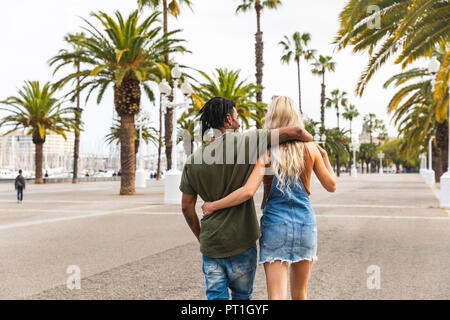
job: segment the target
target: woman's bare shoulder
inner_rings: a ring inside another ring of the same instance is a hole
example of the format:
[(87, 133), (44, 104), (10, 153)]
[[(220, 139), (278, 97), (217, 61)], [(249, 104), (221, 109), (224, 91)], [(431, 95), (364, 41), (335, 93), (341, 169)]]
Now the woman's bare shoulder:
[(312, 156), (316, 155), (318, 152), (318, 150), (315, 143), (313, 142), (309, 142), (305, 143), (305, 147), (309, 150), (308, 151), (311, 155)]

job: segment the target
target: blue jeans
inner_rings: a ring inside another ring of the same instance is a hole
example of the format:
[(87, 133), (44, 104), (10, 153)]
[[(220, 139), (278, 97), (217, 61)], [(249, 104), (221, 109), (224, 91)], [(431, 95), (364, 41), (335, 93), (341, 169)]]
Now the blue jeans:
[(17, 199), (18, 201), (22, 201), (23, 199), (23, 187), (18, 187), (17, 190)]
[(208, 300), (229, 300), (229, 293), (228, 288), (231, 289), (232, 300), (251, 300), (253, 291), (253, 284), (255, 276), (257, 264), (257, 250), (255, 245), (243, 252), (234, 256), (223, 258), (210, 258), (203, 255), (203, 266), (202, 268), (206, 283), (206, 295)]

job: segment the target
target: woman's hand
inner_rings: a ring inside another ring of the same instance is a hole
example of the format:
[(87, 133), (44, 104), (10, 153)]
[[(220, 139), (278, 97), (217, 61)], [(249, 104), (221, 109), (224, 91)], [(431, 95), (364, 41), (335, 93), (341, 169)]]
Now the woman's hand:
[(203, 217), (205, 217), (214, 212), (215, 210), (213, 205), (212, 202), (206, 202), (201, 206), (203, 213)]
[(316, 146), (318, 149), (322, 157), (323, 158), (329, 157), (328, 156), (327, 151), (320, 146), (321, 145), (316, 145)]

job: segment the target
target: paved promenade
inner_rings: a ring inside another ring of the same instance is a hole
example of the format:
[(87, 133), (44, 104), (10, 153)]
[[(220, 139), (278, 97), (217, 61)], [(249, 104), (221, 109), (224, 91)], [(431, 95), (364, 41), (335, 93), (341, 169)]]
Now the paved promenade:
[[(25, 202), (16, 204), (13, 185), (0, 184), (0, 299), (205, 299), (201, 260), (197, 242), (184, 221), (179, 205), (162, 205), (163, 187), (162, 182), (151, 182), (145, 190), (138, 190), (138, 196), (126, 197), (118, 196), (119, 182), (93, 182), (78, 184), (28, 185), (24, 195)], [(357, 180), (344, 176), (338, 179), (337, 193), (328, 193), (317, 184), (313, 184), (311, 200), (317, 216), (318, 228), (318, 260), (313, 267), (309, 288), (309, 299), (450, 299), (450, 218), (447, 211), (439, 209), (439, 203), (432, 189), (424, 183), (419, 175), (386, 175), (360, 175)], [(81, 289), (69, 290), (65, 284), (69, 276), (66, 272), (69, 266), (79, 266), (81, 273)], [(254, 299), (266, 299), (266, 291), (263, 267), (259, 265), (255, 282)], [(375, 270), (380, 272), (379, 283), (368, 281)], [(256, 197), (258, 207), (262, 196), (260, 189)]]

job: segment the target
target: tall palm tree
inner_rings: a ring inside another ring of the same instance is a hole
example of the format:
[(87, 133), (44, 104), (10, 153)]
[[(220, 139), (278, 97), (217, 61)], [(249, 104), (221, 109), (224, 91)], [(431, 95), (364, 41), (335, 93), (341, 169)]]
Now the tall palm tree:
[(240, 70), (216, 69), (216, 75), (210, 76), (204, 72), (200, 72), (204, 79), (198, 86), (194, 86), (194, 90), (199, 99), (195, 102), (198, 106), (202, 105), (207, 101), (218, 96), (229, 99), (235, 102), (239, 118), (247, 128), (251, 127), (249, 121), (251, 118), (262, 126), (263, 119), (260, 115), (265, 114), (265, 105), (261, 103), (256, 103), (252, 100), (259, 91), (259, 86), (252, 83), (249, 83), (244, 80), (240, 79)]
[(351, 104), (347, 106), (344, 106), (344, 110), (343, 117), (350, 122), (350, 138), (352, 138), (352, 124), (353, 120), (359, 116), (360, 114), (355, 105)]
[(368, 134), (369, 134), (369, 143), (373, 145), (373, 138), (374, 134), (382, 130), (384, 125), (382, 120), (378, 119), (377, 118), (376, 114), (372, 113), (368, 113), (370, 114), (365, 115), (363, 119), (364, 125)]
[[(329, 107), (333, 107), (336, 109), (337, 119), (337, 130), (340, 131), (340, 127), (339, 123), (340, 117), (340, 106), (346, 107), (347, 103), (347, 94), (344, 90), (342, 93), (339, 89), (336, 89), (331, 92), (331, 98), (327, 98), (326, 106)], [(340, 175), (340, 155), (338, 154), (336, 156), (337, 174), (338, 178)]]
[[(64, 38), (65, 42), (72, 48), (70, 50), (64, 49), (60, 50), (58, 54), (49, 60), (49, 65), (52, 66), (56, 65), (54, 70), (54, 74), (63, 67), (67, 65), (72, 65), (77, 72), (81, 72), (81, 64), (85, 61), (91, 61), (88, 53), (79, 43), (85, 39), (85, 33), (77, 33), (75, 34), (69, 34)], [(83, 110), (80, 104), (80, 92), (79, 90), (81, 83), (80, 75), (75, 80), (75, 94), (73, 98), (76, 102), (75, 115), (75, 121), (78, 127), (81, 129), (81, 119)], [(80, 144), (80, 132), (76, 130), (75, 135), (74, 150), (73, 173), (72, 183), (78, 183), (78, 168)]]
[(281, 62), (285, 64), (289, 64), (292, 59), (297, 63), (298, 78), (299, 96), (299, 105), (300, 111), (302, 114), (301, 91), (301, 73), (300, 66), (301, 58), (304, 58), (307, 62), (314, 58), (315, 50), (307, 49), (309, 43), (311, 39), (310, 33), (303, 33), (295, 32), (292, 37), (292, 41), (288, 36), (284, 36), (284, 40), (278, 43), (283, 47), (283, 55), (281, 58)]
[(347, 92), (343, 91), (342, 92), (338, 89), (336, 89), (331, 92), (331, 98), (327, 98), (326, 101), (326, 107), (330, 108), (333, 107), (336, 109), (337, 121), (337, 127), (338, 131), (340, 128), (340, 124), (339, 126), (340, 120), (340, 106), (345, 107), (347, 104)]
[(281, 0), (238, 0), (242, 3), (236, 8), (236, 13), (243, 12), (248, 12), (254, 9), (256, 14), (257, 26), (257, 31), (255, 35), (256, 41), (255, 47), (256, 63), (255, 61), (256, 69), (256, 83), (261, 89), (256, 95), (256, 102), (263, 102), (262, 96), (263, 92), (263, 69), (264, 65), (263, 58), (263, 33), (261, 30), (261, 16), (264, 9), (278, 9), (282, 4)]
[[(163, 15), (163, 32), (166, 37), (169, 33), (168, 28), (168, 16), (169, 14), (176, 18), (181, 14), (181, 5), (185, 5), (192, 9), (192, 0), (138, 0), (138, 6), (141, 11), (145, 7), (149, 7), (153, 9), (162, 9)], [(170, 107), (165, 114), (164, 112), (164, 130), (165, 134), (164, 136), (167, 170), (170, 170), (172, 166), (172, 150), (173, 146), (172, 137), (172, 132), (176, 128), (172, 128), (173, 124), (173, 111)], [(157, 176), (159, 180), (160, 174), (161, 152), (162, 142), (160, 141), (158, 149), (158, 163)], [(164, 54), (164, 61), (166, 65), (170, 65), (169, 51)], [(162, 105), (160, 105), (160, 119), (162, 119), (163, 110), (162, 109)], [(162, 121), (160, 121), (160, 135), (162, 135)], [(168, 79), (169, 83), (170, 79)]]
[(159, 12), (155, 12), (141, 21), (138, 11), (132, 12), (126, 19), (116, 10), (115, 19), (103, 12), (94, 13), (90, 16), (106, 30), (102, 31), (91, 22), (84, 19), (87, 25), (84, 29), (90, 35), (79, 44), (87, 51), (92, 60), (84, 64), (85, 69), (67, 76), (58, 82), (62, 85), (80, 76), (82, 83), (78, 91), (88, 89), (87, 100), (93, 91), (98, 89), (97, 103), (100, 103), (106, 90), (112, 84), (114, 89), (114, 106), (120, 118), (121, 164), (122, 173), (120, 195), (135, 195), (135, 185), (135, 115), (140, 112), (141, 92), (141, 87), (150, 99), (155, 98), (147, 81), (159, 82), (165, 75), (166, 70), (165, 65), (161, 58), (167, 52), (184, 52), (185, 48), (180, 45), (181, 40), (171, 37), (179, 31), (170, 32), (167, 36), (160, 34), (162, 27), (153, 25), (158, 23)]
[[(395, 62), (404, 67), (421, 57), (429, 56), (435, 45), (450, 40), (450, 26), (448, 22), (450, 15), (450, 3), (446, 0), (427, 1), (405, 0), (391, 0), (387, 1), (375, 0), (360, 1), (356, 0), (350, 0), (340, 15), (341, 26), (335, 41), (340, 50), (351, 45), (355, 52), (368, 51), (371, 55), (369, 63), (361, 78), (357, 90), (359, 94), (363, 92), (367, 83), (379, 68), (383, 64), (392, 56), (396, 58)], [(379, 8), (379, 10), (374, 10), (370, 8)]]
[(18, 95), (9, 97), (0, 103), (9, 106), (6, 108), (0, 108), (1, 111), (6, 111), (10, 114), (6, 116), (0, 121), (0, 127), (5, 126), (11, 126), (12, 128), (4, 134), (6, 135), (21, 128), (28, 131), (26, 133), (32, 136), (32, 140), (35, 145), (35, 184), (43, 184), (43, 147), (48, 133), (52, 132), (62, 136), (67, 140), (66, 133), (73, 130), (78, 131), (78, 124), (72, 116), (75, 111), (74, 108), (61, 106), (61, 102), (54, 96), (55, 90), (49, 82), (41, 86), (38, 81), (26, 81), (22, 88), (19, 90)]
[(313, 66), (312, 73), (318, 75), (322, 77), (322, 81), (321, 88), (322, 86), (321, 97), (321, 133), (325, 133), (325, 108), (326, 96), (325, 73), (328, 72), (334, 72), (337, 64), (333, 61), (331, 56), (326, 56), (320, 55), (318, 59), (316, 58), (315, 62), (311, 65)]

